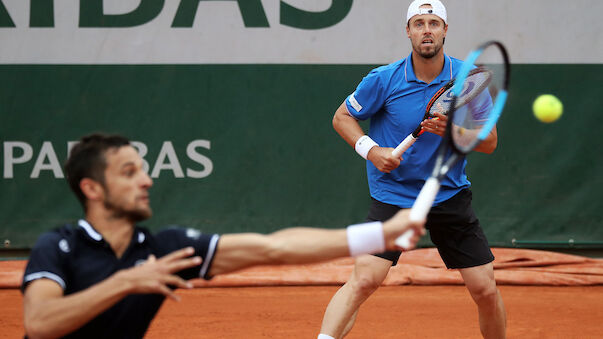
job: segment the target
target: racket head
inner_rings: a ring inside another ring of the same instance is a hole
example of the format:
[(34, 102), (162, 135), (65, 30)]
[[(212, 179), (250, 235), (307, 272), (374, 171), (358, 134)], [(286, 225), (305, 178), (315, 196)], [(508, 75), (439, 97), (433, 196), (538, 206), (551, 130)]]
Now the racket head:
[[(450, 143), (458, 153), (467, 154), (488, 137), (498, 120), (506, 103), (510, 71), (508, 54), (503, 44), (496, 41), (488, 41), (470, 53), (463, 64), (451, 92), (451, 100), (448, 123), (446, 133)], [(479, 88), (470, 95), (463, 96), (467, 88)], [(477, 76), (470, 76), (471, 72), (478, 70)]]
[[(448, 82), (435, 93), (427, 104), (425, 112), (422, 121), (435, 117), (435, 111), (445, 115), (448, 113), (449, 105), (448, 101), (450, 101), (451, 93), (450, 93), (454, 84), (454, 78)], [(424, 132), (421, 125), (420, 125), (412, 132), (412, 136), (416, 138)]]
[[(458, 108), (473, 100), (481, 91), (488, 86), (491, 80), (491, 74), (488, 69), (477, 67), (478, 68), (471, 69), (466, 77), (463, 88), (457, 98), (455, 108)], [(447, 115), (451, 108), (454, 94), (452, 92), (455, 82), (454, 78), (438, 91), (431, 99), (426, 108), (426, 116), (430, 117), (434, 117), (436, 113)]]

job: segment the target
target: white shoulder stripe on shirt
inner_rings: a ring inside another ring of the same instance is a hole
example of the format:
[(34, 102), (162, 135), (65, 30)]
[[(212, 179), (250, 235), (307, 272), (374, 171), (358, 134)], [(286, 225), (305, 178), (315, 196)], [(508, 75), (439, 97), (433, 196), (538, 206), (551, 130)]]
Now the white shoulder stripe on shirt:
[(56, 282), (61, 286), (64, 291), (66, 287), (66, 285), (63, 279), (57, 275), (53, 273), (46, 271), (40, 271), (42, 272), (37, 272), (29, 274), (24, 277), (24, 283), (27, 283), (36, 280), (40, 279), (45, 278), (52, 280)]

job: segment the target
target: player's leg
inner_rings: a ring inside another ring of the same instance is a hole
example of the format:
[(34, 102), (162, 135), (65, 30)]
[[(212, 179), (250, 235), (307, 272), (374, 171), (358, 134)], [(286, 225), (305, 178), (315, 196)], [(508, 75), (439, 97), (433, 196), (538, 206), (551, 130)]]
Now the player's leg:
[(354, 313), (348, 322), (348, 323), (344, 329), (341, 338), (344, 338), (350, 332), (354, 325), (359, 312), (359, 307)]
[[(331, 300), (325, 312), (321, 328), (321, 333), (336, 338), (342, 338), (352, 329), (360, 306), (381, 284), (386, 277), (391, 266), (396, 264), (401, 252), (386, 252), (376, 256), (368, 255), (356, 258), (354, 269), (350, 278), (337, 292)], [(389, 219), (401, 209), (396, 206), (380, 202), (373, 199), (368, 214), (367, 221), (383, 221)]]
[(492, 263), (480, 266), (460, 269), (459, 270), (464, 280), (465, 284), (478, 308), (480, 329), (484, 338), (505, 338), (506, 330), (506, 314), (503, 301), (495, 282)]
[(503, 303), (495, 283), (492, 263), (494, 258), (479, 222), (471, 206), (472, 194), (470, 190), (466, 189), (432, 209), (428, 217), (427, 226), (432, 241), (437, 247), (441, 257), (449, 269), (459, 269), (459, 270), (472, 297), (478, 307), (480, 329), (485, 338), (505, 338), (505, 312)]
[(360, 305), (379, 287), (387, 275), (392, 264), (392, 261), (371, 255), (357, 257), (355, 264), (354, 269), (349, 280), (338, 290), (331, 300), (326, 309), (321, 328), (321, 333), (329, 335), (334, 338), (343, 338), (352, 328)]

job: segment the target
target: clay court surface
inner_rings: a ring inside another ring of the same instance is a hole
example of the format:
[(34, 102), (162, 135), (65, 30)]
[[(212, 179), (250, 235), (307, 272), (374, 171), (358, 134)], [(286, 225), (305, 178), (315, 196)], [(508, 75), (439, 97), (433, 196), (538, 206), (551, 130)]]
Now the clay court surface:
[[(166, 301), (147, 334), (147, 338), (316, 338), (324, 308), (338, 286), (307, 286), (303, 287), (265, 287), (201, 288), (177, 292), (183, 297), (181, 302)], [(348, 338), (480, 338), (474, 306), (463, 286), (385, 286), (378, 290), (362, 307), (357, 324)], [(603, 338), (603, 286), (582, 287), (500, 286), (508, 314), (508, 338)], [(1, 289), (0, 294), (0, 338), (18, 338), (23, 336), (21, 295), (17, 289)]]
[[(324, 309), (339, 286), (347, 280), (353, 268), (353, 259), (346, 258), (318, 264), (293, 266), (256, 267), (216, 277), (210, 281), (193, 280), (196, 288), (177, 292), (182, 298), (181, 302), (166, 301), (147, 333), (148, 338), (317, 338)], [(603, 338), (603, 260), (543, 251), (503, 249), (495, 248), (494, 273), (507, 310), (508, 338)], [(478, 326), (476, 310), (457, 270), (446, 270), (435, 249), (422, 249), (405, 253), (397, 266), (392, 268), (382, 287), (362, 306), (357, 323), (347, 339), (414, 338), (481, 338)], [(0, 338), (23, 338), (22, 297), (18, 288), (22, 279), (25, 261), (1, 261), (0, 267)]]

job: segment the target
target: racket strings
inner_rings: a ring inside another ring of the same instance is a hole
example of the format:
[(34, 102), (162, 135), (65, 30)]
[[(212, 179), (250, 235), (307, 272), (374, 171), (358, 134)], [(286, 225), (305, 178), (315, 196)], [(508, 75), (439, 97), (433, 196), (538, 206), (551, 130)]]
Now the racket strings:
[[(482, 68), (476, 68), (470, 72), (465, 81), (461, 95), (457, 97), (455, 106), (457, 109), (472, 101), (475, 97), (487, 87), (493, 74), (488, 69)], [(453, 94), (452, 93), (452, 83), (449, 87), (439, 90), (445, 92), (430, 101), (428, 105), (430, 116), (434, 116), (437, 113), (446, 114), (451, 108)]]
[(500, 71), (505, 67), (500, 63), (495, 62), (481, 65), (475, 69), (480, 71), (476, 74), (468, 76), (463, 85), (463, 91), (467, 87), (475, 86), (476, 90), (465, 97), (461, 94), (457, 100), (464, 102), (457, 104), (451, 127), (451, 135), (456, 147), (462, 151), (466, 152), (474, 148), (477, 144), (483, 140), (483, 135), (482, 130), (489, 127), (488, 122), (491, 118), (492, 110), (497, 97), (503, 85), (504, 72)]

